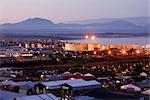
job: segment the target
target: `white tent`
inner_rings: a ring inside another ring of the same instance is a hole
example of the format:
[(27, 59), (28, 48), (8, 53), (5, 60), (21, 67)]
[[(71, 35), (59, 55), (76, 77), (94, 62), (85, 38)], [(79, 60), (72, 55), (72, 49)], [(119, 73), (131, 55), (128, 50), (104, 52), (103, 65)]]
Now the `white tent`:
[(86, 76), (95, 76), (90, 73), (87, 73), (83, 75)]
[(6, 81), (2, 81), (1, 84), (4, 85), (9, 85), (13, 86), (17, 86), (19, 85), (15, 82), (11, 80), (8, 81), (7, 79)]
[(150, 88), (149, 90), (143, 91), (141, 93), (146, 95), (150, 95)]
[(147, 77), (147, 74), (145, 72), (141, 72), (143, 73), (140, 73), (140, 77), (141, 76)]
[(129, 84), (121, 86), (121, 89), (126, 89), (124, 90), (130, 89), (134, 89), (134, 91), (141, 91), (141, 88), (132, 84)]
[(77, 72), (72, 75), (82, 75), (80, 76), (84, 75), (78, 72)]

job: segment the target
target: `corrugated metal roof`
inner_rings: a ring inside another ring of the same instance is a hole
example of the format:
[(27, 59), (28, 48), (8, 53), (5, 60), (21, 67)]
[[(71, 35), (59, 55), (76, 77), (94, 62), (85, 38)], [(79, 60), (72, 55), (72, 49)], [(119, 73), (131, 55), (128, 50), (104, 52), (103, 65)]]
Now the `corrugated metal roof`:
[(50, 93), (46, 94), (43, 94), (37, 95), (25, 96), (16, 98), (16, 100), (58, 100), (58, 98), (52, 94)]
[(101, 86), (101, 82), (100, 84), (99, 82), (95, 80), (90, 80), (92, 81), (84, 81), (77, 83), (66, 83), (74, 89), (72, 90), (77, 90), (88, 89), (92, 89), (97, 88)]
[(69, 83), (79, 83), (84, 81), (86, 80), (80, 79), (77, 79), (73, 80), (62, 80), (56, 81), (44, 82), (40, 83), (42, 84), (49, 87), (49, 88), (54, 89), (60, 88), (62, 84)]

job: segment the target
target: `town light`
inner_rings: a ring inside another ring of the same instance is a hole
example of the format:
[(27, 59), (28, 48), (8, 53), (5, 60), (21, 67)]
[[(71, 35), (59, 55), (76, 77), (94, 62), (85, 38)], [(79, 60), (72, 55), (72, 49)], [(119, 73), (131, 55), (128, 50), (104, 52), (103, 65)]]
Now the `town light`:
[(74, 80), (76, 78), (70, 78), (70, 80)]
[(111, 54), (111, 51), (108, 51), (108, 54)]
[(98, 53), (95, 51), (92, 53), (95, 55)]
[(136, 53), (139, 54), (141, 52), (138, 50), (136, 50)]
[(49, 89), (48, 85), (46, 88), (47, 89)]
[(119, 79), (118, 81), (117, 79), (116, 83), (120, 83)]
[(126, 54), (126, 51), (124, 50), (123, 49), (122, 54)]
[(39, 76), (42, 78), (45, 76), (43, 75)]

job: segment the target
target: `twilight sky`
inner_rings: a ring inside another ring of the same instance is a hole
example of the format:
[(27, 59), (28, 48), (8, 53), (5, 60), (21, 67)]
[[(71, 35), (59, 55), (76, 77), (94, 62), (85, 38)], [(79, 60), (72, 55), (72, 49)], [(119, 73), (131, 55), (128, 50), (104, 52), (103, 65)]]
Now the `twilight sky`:
[(150, 0), (0, 0), (0, 23), (5, 23), (12, 22), (10, 23), (21, 21), (30, 18), (36, 17), (45, 18), (53, 21), (57, 23), (60, 22), (76, 20), (96, 19), (99, 18), (116, 18), (133, 17), (146, 16), (150, 16), (150, 11), (148, 11), (148, 7), (150, 4)]

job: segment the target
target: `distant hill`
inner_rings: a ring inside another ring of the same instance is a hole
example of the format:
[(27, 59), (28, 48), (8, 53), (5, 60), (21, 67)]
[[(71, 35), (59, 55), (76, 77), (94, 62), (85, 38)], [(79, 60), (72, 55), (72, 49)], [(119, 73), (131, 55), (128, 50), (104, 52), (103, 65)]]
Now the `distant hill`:
[(46, 28), (50, 28), (48, 27), (52, 26), (55, 24), (53, 22), (46, 19), (36, 18), (30, 18), (32, 19), (28, 19), (24, 21), (16, 23), (10, 24), (11, 23), (3, 24), (1, 26), (2, 28), (7, 30), (8, 28), (8, 30), (11, 29), (16, 29), (14, 30), (19, 29), (17, 30), (24, 29), (30, 29), (28, 30), (32, 29), (30, 30), (35, 29)]
[(142, 26), (146, 25), (150, 23), (150, 17), (131, 17), (127, 18), (112, 18), (98, 19), (85, 20), (73, 21), (68, 21), (64, 23), (68, 23), (69, 25), (69, 23), (80, 24), (85, 24), (100, 23), (108, 23), (109, 22), (121, 20), (126, 21), (132, 23), (136, 25)]
[(136, 18), (131, 18), (111, 19), (98, 19), (92, 20), (78, 21), (74, 21), (62, 23), (56, 24), (49, 20), (40, 18), (31, 18), (21, 22), (15, 23), (9, 23), (0, 25), (0, 33), (7, 33), (29, 34), (40, 33), (38, 34), (59, 33), (78, 33), (89, 32), (104, 33), (109, 32), (126, 33), (149, 33), (150, 31), (150, 21), (149, 23), (150, 17), (134, 17)]

